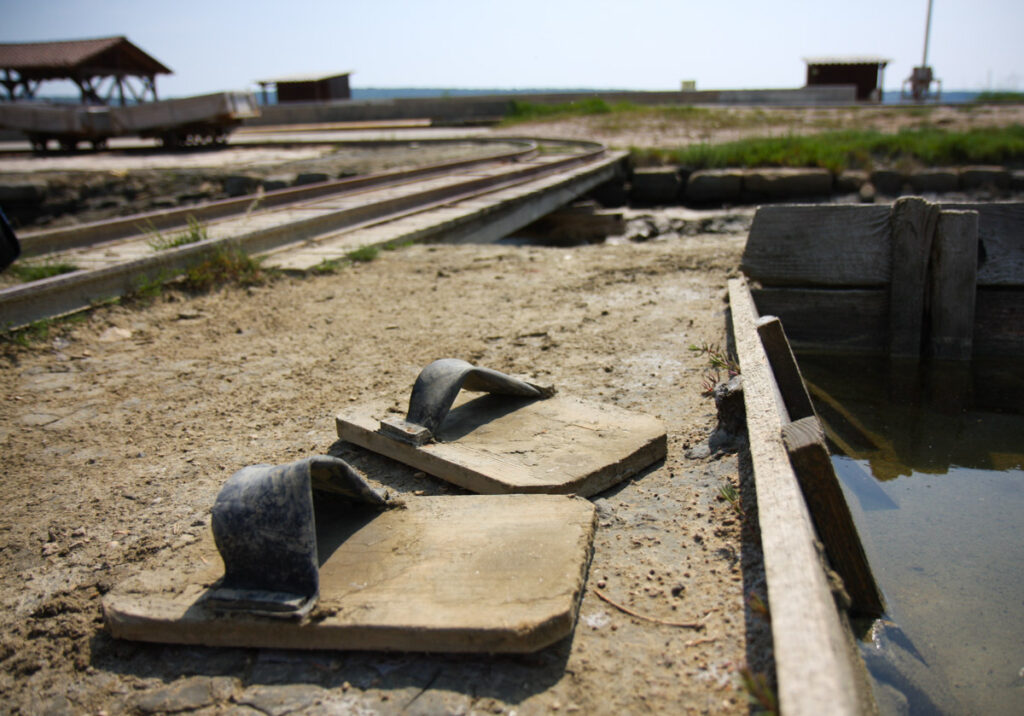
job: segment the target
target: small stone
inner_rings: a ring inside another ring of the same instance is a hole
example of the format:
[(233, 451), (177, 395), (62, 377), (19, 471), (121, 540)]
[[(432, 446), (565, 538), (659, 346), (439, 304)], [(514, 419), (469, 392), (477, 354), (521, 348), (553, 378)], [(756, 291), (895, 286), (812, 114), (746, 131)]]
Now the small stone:
[(226, 701), (236, 688), (237, 681), (229, 677), (215, 677), (195, 676), (176, 681), (166, 686), (137, 695), (134, 699), (134, 705), (136, 710), (145, 714), (158, 713), (172, 713), (186, 711), (192, 711)]
[(687, 200), (697, 202), (710, 202), (731, 201), (739, 198), (742, 190), (743, 174), (742, 170), (734, 169), (724, 169), (722, 170), (699, 170), (689, 176), (685, 192)]
[(117, 342), (118, 341), (125, 340), (131, 337), (132, 332), (129, 330), (113, 326), (103, 332), (99, 337), (98, 341), (105, 343)]
[(870, 182), (866, 182), (859, 189), (858, 193), (861, 203), (874, 203), (877, 193), (874, 185)]
[[(274, 686), (258, 685), (250, 687), (237, 699), (237, 703), (256, 709), (270, 716), (283, 716), (290, 713), (298, 713), (313, 705), (325, 695), (325, 690), (320, 686), (304, 684), (287, 684)], [(386, 700), (386, 693), (381, 699)]]

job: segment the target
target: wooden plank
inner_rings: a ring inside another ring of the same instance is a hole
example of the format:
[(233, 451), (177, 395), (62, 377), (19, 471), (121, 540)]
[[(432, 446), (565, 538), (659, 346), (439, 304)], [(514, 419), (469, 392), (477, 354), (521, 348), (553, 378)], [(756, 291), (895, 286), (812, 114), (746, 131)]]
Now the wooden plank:
[(1024, 287), (1024, 203), (1018, 202), (990, 203), (944, 203), (940, 205), (942, 210), (978, 211), (979, 264), (977, 280), (978, 286), (991, 287)]
[(894, 356), (913, 358), (920, 355), (922, 347), (929, 260), (939, 211), (938, 207), (918, 197), (905, 197), (896, 201), (892, 208), (891, 219), (891, 267), (889, 314), (889, 353)]
[(729, 280), (732, 325), (743, 378), (750, 455), (753, 465), (773, 639), (780, 711), (790, 716), (829, 714), (856, 714), (862, 711), (855, 685), (854, 655), (850, 649), (816, 549), (813, 526), (782, 440), (782, 423), (775, 401), (771, 369), (755, 327), (757, 313), (750, 293), (743, 279)]
[(883, 601), (870, 567), (832, 463), (818, 418), (812, 415), (787, 424), (782, 429), (783, 440), (816, 528), (833, 568), (842, 577), (844, 585), (851, 599), (851, 611), (860, 616), (879, 617), (884, 611)]
[(975, 322), (973, 338), (974, 356), (1012, 356), (1019, 357), (1024, 351), (1024, 290), (988, 289), (979, 287), (975, 299)]
[(875, 289), (822, 289), (768, 288), (752, 291), (758, 308), (762, 313), (778, 316), (785, 326), (789, 341), (797, 350), (810, 349), (827, 351), (884, 352), (887, 346), (888, 330), (888, 287)]
[(928, 339), (931, 355), (938, 358), (960, 360), (970, 360), (972, 353), (972, 343), (974, 330), (978, 235), (978, 213), (974, 211), (943, 211), (939, 214), (932, 254), (932, 269), (930, 277), (930, 322)]
[(781, 321), (775, 316), (763, 316), (755, 323), (788, 414), (788, 420), (793, 421), (816, 415), (798, 365), (784, 331)]
[(890, 277), (889, 208), (885, 206), (829, 205), (781, 205), (760, 207), (755, 215), (740, 266), (747, 276), (767, 286), (823, 286), (850, 287), (887, 286)]
[(556, 642), (571, 633), (586, 576), (594, 530), (594, 506), (584, 499), (546, 494), (408, 498), (404, 508), (377, 514), (346, 536), (353, 527), (342, 519), (335, 527), (339, 535), (321, 535), (320, 599), (310, 618), (300, 621), (215, 612), (203, 604), (208, 591), (224, 571), (211, 537), (206, 538), (186, 566), (141, 574), (116, 587), (103, 601), (105, 619), (114, 637), (134, 640), (226, 646), (315, 649), (396, 650), (427, 652), (530, 652)]
[(463, 390), (438, 432), (436, 441), (418, 447), (381, 435), (379, 420), (389, 416), (388, 407), (394, 403), (382, 402), (350, 409), (336, 419), (339, 438), (407, 464), (472, 491), (485, 494), (519, 492), (594, 495), (666, 457), (666, 431), (660, 420), (614, 406), (559, 396), (540, 401), (489, 395), (480, 397)]

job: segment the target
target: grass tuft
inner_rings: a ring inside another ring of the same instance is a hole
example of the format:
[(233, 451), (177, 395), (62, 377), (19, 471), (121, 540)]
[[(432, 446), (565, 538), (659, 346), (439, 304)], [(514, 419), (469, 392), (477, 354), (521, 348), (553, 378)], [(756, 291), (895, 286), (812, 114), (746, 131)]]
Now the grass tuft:
[(54, 336), (64, 332), (72, 326), (86, 320), (88, 314), (81, 312), (54, 318), (44, 318), (23, 327), (16, 329), (7, 328), (0, 332), (0, 345), (6, 344), (23, 348), (28, 348), (48, 342)]
[(186, 245), (197, 243), (208, 238), (207, 229), (202, 223), (190, 215), (188, 219), (188, 228), (182, 232), (165, 237), (160, 231), (152, 229), (153, 237), (146, 243), (155, 251), (166, 250)]
[(750, 703), (755, 713), (764, 714), (779, 714), (778, 701), (775, 693), (771, 688), (767, 677), (762, 673), (752, 671), (748, 666), (744, 666), (739, 672)]
[(204, 292), (225, 284), (233, 284), (245, 287), (265, 284), (272, 278), (272, 272), (261, 267), (260, 261), (250, 256), (237, 247), (219, 247), (203, 261), (189, 268), (182, 280), (183, 287), (187, 290), (198, 292)]
[(744, 512), (737, 487), (730, 482), (726, 481), (720, 486), (719, 491), (718, 499), (729, 503), (739, 517), (744, 517)]
[(346, 258), (353, 262), (370, 262), (376, 259), (379, 254), (379, 249), (375, 246), (363, 246), (346, 254)]

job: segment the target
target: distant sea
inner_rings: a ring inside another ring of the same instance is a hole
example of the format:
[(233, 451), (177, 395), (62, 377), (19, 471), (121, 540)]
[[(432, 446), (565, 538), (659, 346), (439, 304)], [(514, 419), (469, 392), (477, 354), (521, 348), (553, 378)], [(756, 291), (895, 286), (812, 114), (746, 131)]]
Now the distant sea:
[(605, 88), (601, 89), (587, 88), (527, 88), (507, 89), (489, 88), (477, 89), (455, 88), (352, 88), (352, 100), (365, 100), (407, 98), (430, 98), (511, 94), (537, 94), (625, 92), (630, 90)]
[[(352, 88), (352, 99), (357, 100), (391, 99), (396, 98), (428, 98), (483, 95), (510, 94), (600, 93), (605, 92), (625, 92), (633, 90), (601, 88), (559, 88), (479, 89), (443, 88)], [(942, 93), (942, 102), (947, 103), (965, 103), (973, 101), (980, 93), (979, 91), (949, 91)], [(901, 102), (900, 92), (896, 90), (889, 90), (884, 93), (883, 104), (897, 104)]]
[[(519, 88), (515, 89), (499, 88), (479, 88), (475, 89), (457, 88), (352, 88), (352, 100), (382, 100), (400, 98), (431, 98), (490, 95), (543, 94), (575, 93), (586, 94), (598, 94), (608, 92), (627, 92), (636, 90), (603, 88)], [(950, 91), (942, 93), (942, 103), (965, 103), (973, 101), (981, 92), (975, 91)], [(61, 103), (77, 104), (80, 99), (76, 96), (40, 96), (39, 100)], [(890, 90), (884, 93), (883, 104), (900, 104), (900, 91)], [(271, 104), (276, 100), (275, 92), (269, 91), (267, 96)], [(257, 100), (262, 100), (261, 92), (256, 92)]]

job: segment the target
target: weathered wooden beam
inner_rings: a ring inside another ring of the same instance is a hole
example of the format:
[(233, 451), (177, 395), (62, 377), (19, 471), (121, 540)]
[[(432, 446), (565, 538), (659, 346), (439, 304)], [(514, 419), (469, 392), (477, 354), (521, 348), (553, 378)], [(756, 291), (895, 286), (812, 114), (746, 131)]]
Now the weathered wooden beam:
[(781, 437), (782, 422), (775, 398), (771, 368), (755, 326), (757, 312), (746, 284), (742, 279), (729, 280), (732, 325), (743, 378), (750, 454), (753, 466), (772, 629), (780, 711), (790, 716), (829, 714), (857, 714), (862, 711), (855, 683), (854, 659), (859, 658), (851, 652), (816, 549), (814, 529)]
[(932, 253), (932, 268), (929, 287), (930, 305), (929, 347), (932, 356), (945, 359), (970, 360), (972, 353), (977, 282), (978, 213), (974, 211), (942, 211), (939, 215)]
[(834, 570), (840, 575), (851, 601), (851, 611), (859, 616), (880, 617), (884, 611), (883, 601), (869, 564), (829, 455), (821, 425), (817, 417), (812, 415), (787, 424), (782, 429), (783, 440), (816, 528)]
[(766, 288), (752, 291), (758, 308), (762, 313), (778, 316), (787, 327), (787, 334), (792, 345), (799, 349), (811, 349), (827, 351), (878, 352), (885, 351), (888, 332), (888, 288), (879, 287), (875, 289), (828, 289)]
[(975, 301), (975, 330), (973, 340), (974, 355), (979, 356), (1018, 356), (1024, 352), (1024, 289), (988, 289), (979, 287)]
[(890, 277), (889, 210), (887, 206), (780, 205), (760, 207), (755, 215), (741, 262), (741, 268), (747, 276), (766, 285), (855, 287), (886, 286)]
[(781, 322), (777, 316), (763, 316), (756, 321), (756, 326), (788, 414), (789, 420), (793, 421), (815, 415), (811, 400)]
[(924, 301), (927, 290), (928, 266), (939, 208), (919, 197), (905, 197), (896, 201), (892, 208), (890, 217), (891, 231), (891, 275), (889, 289), (889, 327), (888, 350), (892, 356), (913, 358), (920, 355), (922, 348), (925, 313)]
[(979, 255), (977, 282), (979, 287), (1024, 287), (1024, 202), (1008, 203), (944, 203), (940, 205), (942, 210), (978, 211), (978, 225)]

